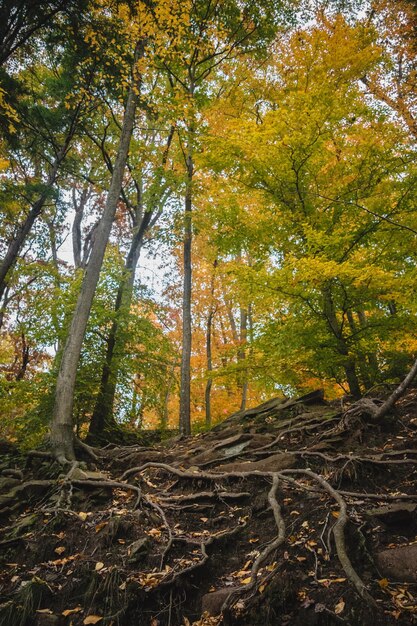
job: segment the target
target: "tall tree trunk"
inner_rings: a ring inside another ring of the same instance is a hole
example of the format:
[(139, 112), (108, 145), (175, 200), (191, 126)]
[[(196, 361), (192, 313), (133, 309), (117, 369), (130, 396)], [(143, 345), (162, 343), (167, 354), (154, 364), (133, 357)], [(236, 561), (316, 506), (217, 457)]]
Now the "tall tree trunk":
[(186, 162), (187, 177), (186, 182), (184, 225), (183, 256), (183, 269), (184, 273), (183, 288), (182, 327), (182, 349), (180, 395), (180, 406), (179, 425), (180, 433), (184, 435), (191, 435), (191, 407), (190, 403), (192, 333), (191, 305), (192, 285), (192, 259), (191, 255), (192, 239), (192, 195), (193, 191), (192, 187), (194, 166), (193, 165), (193, 126), (191, 125), (188, 131)]
[(213, 270), (211, 278), (210, 293), (210, 302), (209, 311), (207, 319), (206, 336), (206, 348), (207, 370), (207, 375), (208, 375), (205, 392), (205, 417), (206, 427), (210, 428), (212, 423), (211, 406), (212, 372), (213, 368), (212, 359), (212, 328), (215, 311), (214, 300), (215, 277), (215, 273), (218, 263), (216, 258), (213, 264)]
[(240, 309), (240, 348), (238, 354), (238, 360), (240, 364), (241, 370), (240, 374), (241, 400), (240, 410), (244, 411), (246, 407), (248, 386), (247, 374), (245, 364), (246, 356), (245, 347), (247, 340), (247, 333), (248, 311), (242, 307)]
[(107, 349), (98, 394), (89, 428), (89, 437), (97, 439), (106, 432), (115, 431), (118, 427), (113, 415), (113, 410), (120, 359), (123, 355), (126, 340), (123, 330), (123, 316), (129, 312), (131, 303), (136, 269), (144, 236), (151, 220), (152, 214), (150, 211), (144, 214), (138, 230), (134, 236), (126, 259), (123, 277), (118, 289), (115, 306), (115, 315), (107, 341)]
[[(137, 88), (137, 84), (132, 84), (129, 91), (119, 143), (119, 146), (104, 210), (98, 226), (88, 265), (85, 274), (62, 354), (56, 385), (54, 406), (51, 427), (51, 443), (54, 454), (60, 463), (72, 462), (75, 458), (73, 442), (73, 423), (72, 418), (73, 398), (78, 364), (82, 345), (94, 295), (117, 206), (122, 186), (122, 182), (133, 131), (137, 99), (135, 92)], [(135, 54), (136, 59), (139, 52), (138, 45)]]

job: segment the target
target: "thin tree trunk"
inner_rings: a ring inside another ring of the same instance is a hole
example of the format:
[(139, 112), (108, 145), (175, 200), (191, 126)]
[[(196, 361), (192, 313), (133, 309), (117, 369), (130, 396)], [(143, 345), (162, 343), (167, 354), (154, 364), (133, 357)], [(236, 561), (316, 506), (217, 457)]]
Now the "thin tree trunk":
[[(98, 226), (96, 235), (76, 306), (71, 322), (66, 342), (62, 354), (56, 385), (54, 406), (51, 427), (51, 443), (53, 451), (58, 461), (62, 463), (71, 462), (75, 459), (73, 443), (73, 425), (72, 416), (73, 400), (77, 368), (87, 324), (105, 252), (116, 210), (122, 186), (122, 182), (133, 131), (137, 99), (136, 93), (138, 85), (132, 84), (129, 91), (119, 143), (119, 146), (104, 210)], [(135, 60), (139, 52), (139, 45), (135, 52)]]
[(240, 363), (241, 370), (240, 375), (241, 397), (241, 401), (240, 410), (244, 411), (246, 407), (248, 386), (247, 374), (245, 364), (246, 356), (245, 347), (247, 340), (247, 328), (248, 314), (247, 310), (242, 307), (240, 309), (240, 348), (238, 354), (238, 360)]
[(355, 399), (361, 398), (360, 385), (357, 376), (355, 362), (349, 354), (349, 349), (337, 318), (331, 292), (330, 285), (322, 290), (323, 302), (323, 314), (329, 328), (336, 340), (336, 348), (338, 352), (343, 358), (343, 366), (350, 392)]
[[(359, 362), (358, 367), (361, 379), (365, 389), (367, 390), (371, 388), (372, 384), (371, 379), (369, 375), (367, 362), (366, 355), (362, 353), (359, 353)], [(358, 328), (353, 315), (353, 312), (349, 309), (346, 313), (350, 329), (353, 336), (357, 335), (358, 331)]]
[(58, 153), (48, 175), (44, 190), (38, 199), (32, 206), (24, 221), (19, 227), (14, 237), (9, 243), (6, 253), (0, 267), (0, 300), (2, 297), (7, 285), (9, 273), (15, 264), (21, 249), (36, 220), (41, 214), (52, 188), (56, 181), (59, 168), (66, 155), (73, 132), (72, 130), (66, 140), (65, 144)]
[(74, 220), (72, 226), (72, 243), (74, 262), (75, 268), (79, 268), (84, 266), (84, 255), (82, 255), (82, 241), (81, 226), (85, 209), (89, 195), (89, 190), (87, 186), (83, 187), (79, 200), (77, 200), (75, 186), (74, 186), (72, 190), (73, 205), (75, 213)]
[(170, 373), (168, 376), (166, 390), (164, 398), (164, 403), (163, 410), (161, 418), (161, 429), (165, 431), (168, 427), (169, 413), (168, 407), (172, 389), (175, 378), (175, 370), (177, 365), (178, 364), (174, 362), (171, 369)]
[(212, 359), (212, 330), (213, 320), (215, 312), (214, 299), (215, 277), (215, 273), (217, 265), (217, 259), (215, 259), (213, 266), (213, 270), (211, 278), (210, 293), (210, 306), (207, 320), (206, 335), (206, 349), (207, 371), (207, 375), (208, 375), (205, 392), (205, 417), (206, 427), (210, 428), (212, 423), (211, 406), (212, 372), (213, 368)]
[(42, 214), (44, 206), (57, 179), (58, 175), (59, 169), (67, 154), (69, 149), (77, 127), (77, 123), (81, 112), (82, 103), (80, 102), (77, 107), (72, 118), (64, 141), (61, 147), (56, 153), (55, 159), (50, 168), (44, 190), (38, 199), (32, 206), (24, 221), (19, 227), (13, 239), (10, 241), (4, 258), (0, 265), (0, 300), (2, 299), (8, 280), (7, 280), (11, 270), (14, 266), (23, 245), (37, 218)]
[(188, 131), (188, 136), (186, 160), (186, 167), (187, 173), (185, 203), (184, 228), (183, 253), (183, 265), (184, 273), (183, 290), (182, 349), (180, 395), (180, 404), (179, 427), (181, 435), (187, 435), (191, 434), (191, 407), (190, 400), (191, 392), (190, 388), (191, 384), (191, 360), (192, 338), (191, 302), (192, 288), (192, 258), (191, 254), (192, 240), (192, 193), (193, 173), (194, 169), (193, 162), (193, 126), (191, 125)]
[(378, 408), (373, 416), (373, 420), (379, 420), (383, 418), (393, 407), (400, 397), (402, 397), (416, 376), (417, 374), (417, 358), (412, 367), (407, 375), (400, 385), (396, 388), (389, 398)]

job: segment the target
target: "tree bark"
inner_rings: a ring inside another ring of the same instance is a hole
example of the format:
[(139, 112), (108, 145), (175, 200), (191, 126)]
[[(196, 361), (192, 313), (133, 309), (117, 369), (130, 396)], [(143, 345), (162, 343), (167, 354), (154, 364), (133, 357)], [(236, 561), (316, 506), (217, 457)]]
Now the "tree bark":
[(183, 302), (182, 311), (183, 315), (182, 324), (182, 349), (180, 395), (180, 404), (179, 427), (181, 435), (187, 435), (191, 434), (191, 405), (190, 403), (191, 369), (192, 330), (191, 307), (192, 283), (192, 256), (191, 252), (192, 240), (192, 188), (194, 167), (193, 162), (193, 126), (191, 125), (188, 131), (188, 136), (186, 160), (186, 171), (187, 169), (185, 204), (184, 225), (183, 256), (183, 268), (184, 272), (183, 287)]
[(244, 411), (246, 407), (248, 386), (247, 375), (245, 364), (246, 356), (245, 347), (247, 340), (247, 331), (248, 311), (244, 308), (240, 306), (240, 348), (238, 354), (238, 361), (240, 362), (241, 370), (240, 376), (241, 396), (241, 401), (240, 410)]
[(209, 311), (207, 319), (206, 336), (206, 349), (207, 371), (207, 375), (208, 375), (205, 392), (205, 419), (206, 427), (210, 428), (212, 423), (211, 406), (212, 372), (213, 368), (212, 359), (212, 332), (213, 320), (215, 312), (214, 299), (215, 275), (217, 264), (217, 259), (214, 260), (213, 267), (213, 272), (211, 277), (210, 294), (210, 302)]
[(416, 376), (417, 374), (417, 358), (412, 367), (407, 375), (400, 385), (396, 388), (389, 398), (377, 409), (373, 416), (373, 420), (377, 421), (383, 418), (393, 407), (398, 400), (398, 399), (402, 397)]
[[(103, 213), (98, 226), (88, 265), (85, 274), (62, 354), (56, 385), (54, 406), (51, 427), (51, 443), (54, 454), (58, 461), (62, 463), (71, 462), (75, 459), (73, 440), (73, 422), (72, 417), (73, 399), (78, 362), (94, 295), (119, 198), (131, 139), (133, 131), (137, 99), (137, 86), (134, 81), (129, 90), (116, 160)], [(134, 56), (137, 60), (139, 48), (138, 45)]]

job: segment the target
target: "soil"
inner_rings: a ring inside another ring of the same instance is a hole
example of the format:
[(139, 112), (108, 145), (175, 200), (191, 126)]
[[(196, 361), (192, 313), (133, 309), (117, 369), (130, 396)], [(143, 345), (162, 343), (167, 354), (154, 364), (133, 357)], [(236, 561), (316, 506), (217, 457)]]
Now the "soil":
[(42, 450), (24, 455), (8, 443), (0, 446), (0, 626), (78, 626), (98, 623), (119, 626), (236, 626), (304, 626), (417, 624), (417, 389), (412, 389), (398, 402), (395, 413), (376, 425), (346, 400), (328, 404), (320, 391), (297, 399), (274, 399), (249, 411), (237, 413), (209, 432), (188, 438), (177, 437), (150, 447), (134, 445), (84, 449), (80, 466), (64, 470)]

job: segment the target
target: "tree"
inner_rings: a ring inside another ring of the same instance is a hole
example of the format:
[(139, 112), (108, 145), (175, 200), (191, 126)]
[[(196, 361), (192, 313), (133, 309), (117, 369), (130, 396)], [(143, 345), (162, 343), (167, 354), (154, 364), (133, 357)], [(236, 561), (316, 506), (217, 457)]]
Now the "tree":
[(78, 361), (96, 286), (98, 281), (106, 247), (115, 214), (122, 185), (122, 181), (134, 125), (137, 100), (137, 95), (140, 91), (139, 86), (141, 78), (135, 65), (143, 54), (144, 46), (143, 41), (138, 41), (135, 48), (132, 80), (127, 97), (119, 143), (118, 151), (113, 170), (110, 186), (102, 216), (98, 225), (88, 264), (85, 273), (79, 297), (70, 325), (66, 342), (62, 352), (56, 386), (54, 407), (51, 426), (51, 443), (57, 460), (62, 463), (71, 462), (75, 459), (73, 446), (72, 413), (73, 398)]
[[(348, 389), (355, 397), (375, 381), (370, 366), (362, 377), (360, 364), (375, 359), (375, 345), (391, 328), (405, 322), (390, 314), (386, 301), (388, 293), (401, 300), (400, 292), (393, 294), (391, 268), (398, 267), (398, 256), (380, 255), (380, 250), (414, 231), (407, 199), (415, 186), (415, 171), (409, 167), (412, 151), (401, 128), (367, 103), (358, 84), (364, 72), (371, 71), (380, 57), (372, 32), (360, 25), (351, 29), (340, 16), (329, 24), (298, 31), (288, 42), (284, 40), (277, 56), (278, 64), (269, 70), (277, 79), (256, 90), (257, 77), (241, 95), (247, 122), (229, 112), (240, 105), (236, 91), (230, 98), (230, 109), (215, 109), (216, 125), (222, 136), (222, 149), (217, 163), (240, 190), (240, 199), (229, 210), (231, 222), (239, 224), (238, 237), (247, 237), (255, 263), (252, 270), (238, 269), (240, 279), (254, 288), (258, 305), (263, 298), (263, 310), (269, 299), (271, 307), (265, 315), (273, 320), (260, 346), (265, 354), (279, 351), (277, 378), (293, 383), (314, 373), (316, 380), (325, 376), (343, 385), (347, 381)], [(245, 207), (248, 189), (253, 197), (260, 192), (260, 211), (246, 214)], [(225, 231), (228, 225), (227, 211), (223, 204), (217, 213), (217, 231)], [(407, 294), (411, 276), (405, 263), (402, 288)], [(281, 368), (292, 352), (295, 358), (291, 373)], [(216, 162), (214, 143), (220, 141), (218, 135), (214, 141), (211, 157)], [(408, 158), (398, 158), (400, 144), (403, 154), (409, 154)], [(229, 184), (222, 178), (218, 186)], [(340, 57), (341, 46), (347, 47)], [(339, 56), (332, 53), (337, 46)]]

